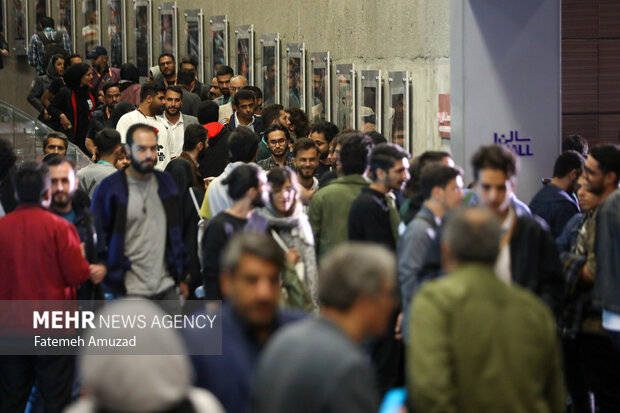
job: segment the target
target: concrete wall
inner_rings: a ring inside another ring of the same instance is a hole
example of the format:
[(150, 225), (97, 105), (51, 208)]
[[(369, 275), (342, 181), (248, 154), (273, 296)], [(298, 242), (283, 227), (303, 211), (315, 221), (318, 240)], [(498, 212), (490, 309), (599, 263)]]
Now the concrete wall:
[[(187, 9), (202, 8), (205, 16), (205, 56), (209, 56), (208, 29), (208, 17), (227, 14), (229, 22), (229, 62), (233, 62), (234, 26), (253, 24), (255, 29), (256, 69), (260, 58), (259, 41), (261, 34), (281, 33), (283, 55), (285, 43), (305, 42), (307, 53), (329, 51), (334, 64), (354, 63), (357, 69), (380, 69), (386, 72), (408, 70), (413, 76), (412, 147), (414, 154), (428, 149), (450, 146), (439, 138), (437, 117), (438, 105), (438, 94), (450, 93), (450, 56), (449, 3), (431, 0), (355, 0), (282, 1), (274, 0), (235, 0), (228, 2), (199, 2), (195, 0), (178, 0), (179, 30), (179, 56), (185, 52), (183, 25), (183, 12)], [(0, 98), (32, 112), (25, 98), (28, 86), (34, 74), (24, 61), (9, 57), (6, 69), (1, 73), (3, 80), (0, 90)], [(127, 0), (126, 30), (129, 62), (134, 59), (135, 53), (132, 46), (134, 17), (132, 0)], [(153, 1), (153, 55), (157, 57), (159, 25), (157, 17), (157, 7), (163, 1)], [(107, 27), (107, 2), (103, 0), (101, 17), (103, 28)], [(57, 12), (57, 0), (52, 0), (52, 10)], [(81, 1), (76, 1), (76, 11), (80, 11)], [(84, 48), (79, 41), (76, 49), (80, 51)], [(77, 15), (75, 20), (80, 21), (82, 16)], [(108, 44), (104, 35), (104, 46)]]

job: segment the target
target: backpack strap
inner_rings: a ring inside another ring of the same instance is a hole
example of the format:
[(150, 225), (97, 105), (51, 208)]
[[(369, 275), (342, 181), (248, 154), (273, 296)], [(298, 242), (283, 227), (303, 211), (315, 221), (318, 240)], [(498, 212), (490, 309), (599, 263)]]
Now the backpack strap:
[(196, 198), (194, 192), (190, 186), (189, 190), (194, 206), (198, 214), (200, 214), (200, 206), (199, 206)]
[(53, 41), (55, 40), (50, 40), (42, 31), (38, 31), (40, 32), (37, 32), (37, 35), (40, 39), (45, 47), (50, 44), (55, 42)]

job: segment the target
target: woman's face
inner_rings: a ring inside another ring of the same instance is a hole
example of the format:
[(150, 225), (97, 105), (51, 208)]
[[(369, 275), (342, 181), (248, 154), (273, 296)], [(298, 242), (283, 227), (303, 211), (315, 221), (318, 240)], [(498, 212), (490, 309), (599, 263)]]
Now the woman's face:
[(60, 58), (59, 58), (55, 61), (54, 66), (55, 70), (59, 76), (62, 76), (64, 73), (64, 59)]
[(90, 68), (87, 73), (81, 78), (81, 86), (88, 86), (91, 82), (93, 76), (92, 71)]
[(281, 188), (272, 188), (270, 195), (272, 205), (274, 209), (279, 215), (283, 216), (287, 216), (292, 213), (292, 209), (295, 203), (296, 195), (296, 191), (290, 180), (287, 180)]

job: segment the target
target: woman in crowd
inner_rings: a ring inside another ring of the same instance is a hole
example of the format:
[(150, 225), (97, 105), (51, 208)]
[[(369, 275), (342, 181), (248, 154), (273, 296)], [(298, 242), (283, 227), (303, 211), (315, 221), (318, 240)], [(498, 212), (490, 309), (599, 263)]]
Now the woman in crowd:
[(42, 103), (41, 99), (46, 90), (48, 89), (54, 80), (61, 79), (65, 71), (65, 60), (63, 55), (58, 54), (51, 57), (46, 70), (45, 74), (36, 77), (33, 83), (30, 91), (27, 97), (28, 102), (40, 113), (38, 119), (47, 123), (51, 118), (47, 110), (47, 106)]
[(121, 79), (119, 82), (119, 86), (121, 93), (121, 101), (128, 102), (137, 107), (140, 103), (140, 93), (141, 87), (139, 83), (139, 75), (137, 67), (130, 63), (126, 63), (121, 66), (120, 73)]

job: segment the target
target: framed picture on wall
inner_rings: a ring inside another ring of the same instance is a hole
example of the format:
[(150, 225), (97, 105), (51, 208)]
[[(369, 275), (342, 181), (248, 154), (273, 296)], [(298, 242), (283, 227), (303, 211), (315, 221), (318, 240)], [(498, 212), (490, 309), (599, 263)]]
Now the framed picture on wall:
[(228, 65), (228, 25), (227, 16), (223, 15), (224, 16), (212, 16), (210, 19), (210, 32), (211, 54), (211, 69), (210, 74), (213, 78), (218, 69), (223, 65)]
[(56, 23), (56, 30), (59, 32), (66, 32), (71, 39), (73, 47), (73, 51), (75, 51), (75, 46), (76, 40), (74, 36), (75, 20), (75, 0), (59, 0), (58, 9), (58, 20)]
[(247, 80), (249, 85), (254, 85), (254, 30), (253, 25), (245, 25), (243, 26), (239, 26), (235, 28), (236, 65), (235, 70), (235, 74), (244, 76)]
[(381, 133), (382, 123), (382, 76), (380, 70), (363, 70), (361, 73), (361, 83), (360, 106), (358, 113), (359, 120), (358, 127), (365, 133), (376, 131)]
[(175, 2), (167, 2), (158, 6), (159, 12), (160, 34), (160, 53), (171, 53), (175, 58), (175, 62), (179, 61), (178, 57), (177, 20), (177, 8)]
[(306, 85), (305, 74), (306, 70), (305, 55), (305, 47), (304, 43), (297, 43), (293, 44), (287, 44), (286, 49), (287, 71), (286, 80), (287, 78), (287, 96), (285, 99), (286, 106), (298, 108), (305, 110), (305, 89)]
[(390, 142), (398, 144), (403, 147), (406, 151), (411, 152), (410, 131), (410, 90), (409, 73), (405, 71), (388, 73), (388, 98), (387, 129), (385, 135)]
[(340, 64), (336, 66), (336, 72), (334, 86), (334, 117), (333, 122), (338, 126), (340, 130), (347, 129), (356, 129), (356, 84), (356, 74), (354, 65), (350, 64)]
[(321, 120), (331, 120), (331, 104), (330, 59), (329, 52), (312, 53), (310, 60), (311, 88), (309, 96), (309, 111), (308, 115), (310, 122), (315, 122)]
[(280, 103), (280, 39), (279, 34), (271, 34), (263, 35), (260, 40), (261, 46), (261, 80), (260, 85), (263, 95), (263, 106), (276, 103)]
[(12, 45), (14, 54), (17, 56), (22, 56), (27, 55), (27, 50), (29, 38), (28, 25), (28, 5), (26, 0), (11, 0), (9, 4), (14, 8), (15, 12), (14, 17), (14, 27), (12, 39)]
[(7, 33), (6, 30), (7, 26), (6, 15), (6, 0), (0, 0), (0, 33), (5, 39), (6, 41), (7, 37)]
[(198, 76), (200, 81), (204, 83), (204, 64), (203, 41), (203, 15), (201, 9), (194, 9), (190, 10), (186, 10), (184, 14), (185, 18), (185, 34), (186, 38), (185, 47), (185, 56), (194, 56), (198, 64)]
[(51, 11), (50, 6), (50, 0), (34, 0), (35, 19), (32, 23), (32, 32), (33, 34), (41, 30), (40, 24), (41, 18), (48, 16), (50, 11)]
[(151, 0), (134, 0), (134, 7), (135, 23), (134, 27), (135, 35), (135, 53), (136, 65), (138, 69), (139, 76), (143, 77), (147, 77), (152, 61), (151, 40), (152, 36), (152, 28), (151, 24), (152, 18)]
[(123, 63), (126, 62), (125, 29), (126, 25), (125, 6), (125, 0), (108, 0), (109, 22), (107, 33), (109, 45), (109, 62), (110, 66), (120, 68)]
[(82, 0), (82, 36), (84, 47), (84, 56), (97, 45), (101, 45), (101, 31), (100, 29), (101, 25), (100, 16), (100, 4), (99, 0)]

